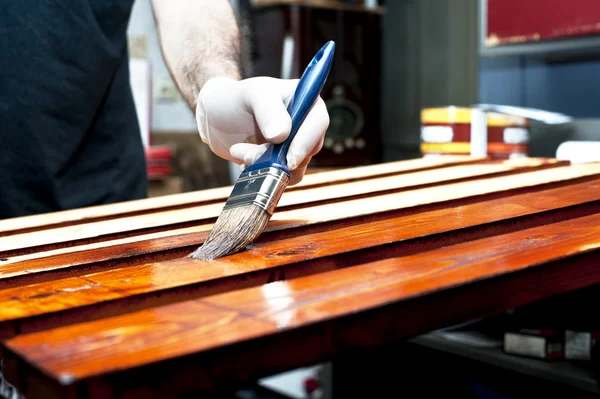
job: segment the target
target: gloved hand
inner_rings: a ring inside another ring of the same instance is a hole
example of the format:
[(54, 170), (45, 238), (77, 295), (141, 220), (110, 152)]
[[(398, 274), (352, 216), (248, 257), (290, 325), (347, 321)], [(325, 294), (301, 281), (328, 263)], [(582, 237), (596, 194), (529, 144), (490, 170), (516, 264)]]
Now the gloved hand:
[[(197, 97), (196, 119), (200, 136), (216, 155), (241, 165), (242, 169), (252, 164), (262, 155), (269, 145), (283, 142), (289, 135), (291, 128), (291, 119), (286, 108), (299, 80), (288, 80), (266, 77), (255, 77), (237, 81), (226, 77), (217, 77), (206, 82)], [(302, 180), (312, 156), (322, 149), (325, 133), (329, 125), (329, 117), (324, 101), (319, 97), (295, 136), (288, 150), (287, 159), (288, 167), (291, 173), (290, 185), (296, 184)]]

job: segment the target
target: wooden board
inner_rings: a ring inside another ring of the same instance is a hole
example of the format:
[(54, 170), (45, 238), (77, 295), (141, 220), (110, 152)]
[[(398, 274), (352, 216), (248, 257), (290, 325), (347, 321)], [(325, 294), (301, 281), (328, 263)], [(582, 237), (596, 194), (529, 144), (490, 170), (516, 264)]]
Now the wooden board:
[(600, 164), (571, 165), (551, 159), (524, 159), (499, 162), (482, 159), (448, 158), (448, 162), (415, 160), (357, 168), (353, 179), (351, 170), (318, 173), (303, 186), (287, 191), (264, 233), (245, 251), (208, 262), (191, 260), (185, 256), (204, 241), (227, 196), (218, 190), (196, 194), (195, 200), (174, 196), (157, 203), (147, 202), (142, 213), (128, 203), (92, 209), (63, 212), (65, 223), (59, 213), (13, 220), (0, 239), (0, 333), (8, 378), (30, 397), (171, 397), (177, 393), (196, 394), (328, 359), (362, 347), (370, 347), (481, 316), (499, 312), (546, 297), (600, 282), (600, 272), (594, 265), (600, 258)]
[[(112, 217), (123, 215), (131, 216), (148, 212), (197, 206), (226, 200), (231, 191), (232, 186), (218, 188), (133, 201), (129, 201), (116, 204), (102, 205), (71, 210), (9, 219), (3, 221), (0, 227), (0, 236), (28, 231), (40, 230), (46, 228), (63, 226), (98, 220), (105, 220)], [(373, 165), (363, 166), (351, 169), (327, 172), (311, 175), (306, 175), (300, 184), (287, 188), (286, 192), (322, 185), (362, 180), (377, 176), (392, 175), (427, 170), (453, 165), (476, 163), (487, 158), (460, 156), (452, 156), (441, 158), (427, 158)]]
[[(40, 230), (0, 237), (0, 256), (5, 258), (17, 254), (72, 245), (76, 243), (103, 241), (107, 237), (114, 239), (116, 235), (127, 236), (189, 225), (199, 225), (216, 220), (222, 209), (226, 198), (219, 197), (219, 202), (209, 201), (187, 208), (136, 215), (122, 215), (122, 217), (99, 221), (85, 222), (67, 226)], [(369, 195), (391, 193), (443, 183), (447, 183), (496, 175), (518, 173), (532, 169), (538, 170), (564, 166), (565, 162), (534, 160), (526, 161), (519, 160), (479, 164), (477, 169), (464, 166), (456, 166), (445, 168), (441, 171), (435, 170), (423, 171), (417, 176), (406, 175), (402, 174), (382, 177), (375, 176), (366, 184), (362, 181), (344, 182), (332, 186), (311, 188), (299, 191), (285, 192), (278, 205), (279, 211), (304, 205), (312, 206), (326, 202), (338, 202)]]
[[(75, 321), (90, 320), (100, 315), (106, 301), (120, 299), (119, 304), (108, 308), (113, 313), (125, 312), (138, 307), (141, 300), (144, 306), (180, 300), (185, 296), (198, 297), (225, 290), (237, 288), (249, 282), (255, 285), (257, 279), (263, 283), (288, 276), (304, 275), (326, 270), (351, 266), (365, 260), (418, 251), (464, 241), (468, 235), (471, 239), (502, 231), (508, 231), (596, 211), (600, 206), (600, 180), (547, 190), (542, 193), (528, 193), (460, 206), (423, 211), (337, 229), (334, 235), (331, 230), (257, 244), (247, 251), (223, 258), (218, 262), (200, 262), (181, 257), (161, 262), (127, 264), (122, 267), (85, 274), (59, 280), (53, 279), (34, 284), (0, 290), (0, 322), (13, 325), (22, 332)], [(251, 270), (254, 277), (249, 281), (242, 281)], [(514, 218), (522, 218), (518, 226), (514, 224)], [(61, 311), (59, 318), (52, 313)], [(66, 256), (61, 262), (70, 262)], [(541, 204), (533, 205), (542, 198)], [(385, 235), (376, 234), (385, 230)], [(448, 221), (440, 225), (439, 220)], [(346, 237), (354, 237), (351, 242)]]
[[(81, 237), (88, 237), (111, 228), (120, 231), (135, 224), (141, 217), (125, 217), (119, 219), (82, 225), (77, 228), (70, 227), (53, 229), (49, 231), (34, 232), (15, 236), (0, 238), (0, 246), (13, 249), (27, 245), (39, 248), (42, 241), (48, 250), (22, 255), (9, 254), (10, 250), (0, 254), (3, 267), (0, 271), (0, 279), (26, 275), (31, 282), (33, 272), (54, 270), (80, 265), (84, 262), (91, 263), (127, 257), (126, 261), (133, 257), (165, 250), (175, 250), (174, 256), (180, 256), (182, 247), (189, 251), (188, 245), (200, 245), (212, 227), (212, 223), (200, 223), (195, 227), (168, 230), (163, 233), (153, 233), (117, 239), (115, 233), (106, 235), (109, 239), (90, 244)], [(576, 180), (587, 174), (594, 174), (595, 170), (589, 167), (585, 170), (561, 167), (555, 170), (544, 170), (531, 174), (511, 176), (499, 176), (492, 173), (476, 175), (481, 178), (480, 185), (468, 185), (468, 189), (460, 190), (466, 182), (455, 185), (459, 190), (449, 191), (439, 186), (449, 174), (456, 174), (454, 168), (444, 173), (435, 173), (440, 182), (429, 187), (413, 186), (413, 190), (376, 196), (337, 203), (323, 203), (324, 195), (329, 193), (328, 188), (322, 188), (312, 202), (306, 202), (309, 206), (287, 210), (285, 206), (281, 206), (273, 217), (261, 240), (271, 232), (275, 232), (280, 236), (301, 234), (297, 230), (308, 229), (313, 230), (329, 228), (334, 224), (345, 225), (355, 222), (351, 218), (387, 216), (384, 212), (401, 210), (416, 206), (462, 199), (469, 201), (474, 195), (497, 194), (509, 187), (513, 189), (525, 187), (545, 181)], [(150, 223), (173, 217), (169, 211), (154, 215), (142, 216)], [(477, 169), (490, 172), (497, 171), (497, 165), (479, 165)], [(376, 191), (379, 178), (373, 180), (363, 191), (371, 187)], [(332, 195), (343, 192), (348, 184), (342, 184)], [(59, 247), (56, 242), (68, 242), (68, 247)], [(180, 217), (190, 217), (190, 212), (182, 212)], [(528, 171), (528, 166), (511, 171)], [(215, 208), (205, 209), (204, 212), (213, 212)], [(399, 184), (393, 180), (384, 179), (389, 182)], [(83, 243), (76, 245), (77, 240)]]

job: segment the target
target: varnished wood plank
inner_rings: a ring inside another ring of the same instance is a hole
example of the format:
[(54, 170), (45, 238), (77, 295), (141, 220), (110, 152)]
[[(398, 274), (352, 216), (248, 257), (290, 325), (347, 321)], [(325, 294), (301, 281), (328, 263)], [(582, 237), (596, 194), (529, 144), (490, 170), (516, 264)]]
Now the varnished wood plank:
[[(299, 209), (276, 213), (259, 241), (271, 239), (272, 234), (293, 236), (295, 230), (309, 228), (313, 231), (325, 230), (340, 225), (348, 225), (359, 223), (364, 219), (371, 220), (388, 217), (384, 212), (393, 211), (397, 212), (422, 205), (429, 206), (451, 200), (459, 200), (453, 205), (462, 205), (472, 200), (473, 195), (492, 195), (511, 187), (517, 189), (528, 185), (554, 181), (555, 177), (560, 180), (561, 176), (550, 175), (546, 172), (537, 172), (526, 179), (507, 177), (485, 180), (486, 184), (468, 185), (462, 183), (453, 190), (442, 190), (432, 187), (419, 190), (354, 201), (343, 204), (327, 204), (307, 209)], [(103, 262), (112, 261), (112, 267), (120, 267), (147, 259), (140, 256), (169, 250), (169, 254), (155, 255), (156, 260), (185, 256), (190, 249), (205, 239), (212, 225), (208, 224), (196, 227), (170, 230), (169, 231), (69, 247), (0, 259), (0, 280), (12, 279), (23, 276), (24, 283), (49, 279), (44, 276), (38, 278), (36, 274)], [(589, 168), (576, 168), (576, 173), (561, 178), (577, 177)], [(511, 195), (510, 191), (504, 191), (505, 195)], [(478, 202), (488, 198), (478, 198)], [(109, 267), (103, 263), (102, 268)], [(417, 209), (421, 213), (425, 209)], [(575, 178), (572, 183), (577, 184)]]
[[(354, 167), (322, 172), (305, 176), (302, 182), (294, 186), (290, 186), (285, 190), (289, 192), (307, 188), (312, 188), (319, 186), (337, 184), (348, 182), (368, 180), (379, 177), (387, 177), (400, 174), (415, 173), (454, 166), (465, 165), (473, 165), (483, 163), (490, 160), (487, 157), (453, 156), (450, 158), (441, 157), (437, 158), (420, 158), (369, 165)], [(542, 164), (556, 164), (557, 159), (547, 158), (527, 158), (533, 161), (533, 165), (529, 163), (523, 158), (524, 164), (532, 166), (537, 163)]]
[[(64, 211), (8, 219), (3, 221), (0, 227), (0, 236), (47, 228), (72, 225), (118, 217), (126, 214), (131, 215), (141, 214), (163, 210), (170, 210), (185, 207), (195, 207), (216, 202), (223, 202), (231, 193), (232, 185), (218, 188), (125, 202), (113, 204), (88, 207)], [(288, 187), (287, 191), (292, 191), (330, 184), (337, 184), (349, 181), (355, 181), (404, 173), (428, 170), (453, 165), (472, 164), (486, 160), (485, 157), (452, 156), (437, 158), (422, 158), (371, 165), (336, 171), (324, 172), (312, 175), (306, 175), (301, 183)]]
[[(154, 366), (171, 371), (179, 363), (160, 364), (166, 361), (195, 355), (193, 363), (228, 374), (244, 368), (240, 363), (243, 359), (247, 368), (268, 366), (269, 362), (281, 362), (280, 356), (272, 356), (287, 347), (286, 356), (291, 367), (295, 357), (313, 353), (315, 360), (355, 345), (369, 346), (417, 333), (423, 328), (459, 320), (484, 313), (494, 313), (560, 292), (600, 282), (600, 273), (594, 265), (600, 258), (600, 237), (598, 231), (600, 214), (566, 221), (447, 247), (413, 255), (382, 260), (349, 268), (227, 293), (116, 317), (17, 337), (6, 342), (7, 350), (19, 357), (24, 369), (30, 366), (45, 373), (54, 383), (73, 384), (91, 377), (105, 376), (124, 370), (139, 370), (146, 374)], [(315, 345), (304, 345), (296, 352), (289, 345), (287, 332), (298, 332), (294, 337), (307, 342), (316, 337)], [(247, 350), (264, 355), (243, 358)], [(448, 305), (458, 305), (452, 308), (453, 312), (438, 312)], [(328, 328), (325, 335), (321, 326), (325, 323)], [(429, 297), (436, 302), (422, 302)], [(474, 289), (485, 289), (486, 295)], [(483, 296), (474, 299), (473, 293)], [(313, 335), (318, 328), (321, 335)]]
[[(0, 290), (0, 327), (17, 324), (22, 333), (116, 314), (146, 307), (208, 295), (229, 290), (351, 266), (370, 261), (418, 252), (567, 219), (600, 212), (600, 180), (590, 182), (530, 193), (520, 194), (476, 203), (433, 210), (417, 211), (357, 225), (258, 244), (243, 252), (207, 262), (183, 258), (160, 262), (149, 262), (75, 277)], [(17, 329), (6, 329), (8, 334)]]
[[(450, 167), (412, 174), (370, 179), (366, 185), (360, 181), (308, 190), (286, 192), (279, 203), (279, 208), (282, 209), (288, 206), (311, 205), (315, 202), (350, 197), (360, 195), (411, 188), (437, 183), (445, 183), (462, 179), (506, 172), (525, 171), (532, 169), (564, 165), (553, 160), (537, 159), (524, 159), (484, 164), (476, 168), (464, 165)], [(185, 209), (135, 216), (126, 216), (122, 218), (100, 222), (80, 224), (61, 228), (44, 230), (26, 234), (20, 234), (9, 237), (0, 238), (0, 252), (16, 241), (25, 242), (42, 242), (38, 245), (48, 244), (51, 237), (64, 237), (62, 242), (91, 237), (82, 233), (86, 231), (110, 231), (116, 234), (121, 232), (134, 230), (138, 226), (144, 226), (139, 228), (154, 228), (175, 223), (181, 223), (186, 221), (185, 216), (192, 217), (196, 220), (211, 220), (215, 218), (223, 207), (222, 202), (214, 202), (205, 206), (199, 206), (192, 209)], [(155, 220), (153, 225), (142, 225), (146, 220)], [(224, 201), (226, 197), (221, 197), (219, 201)]]
[[(110, 240), (153, 232), (194, 226), (198, 226), (198, 232), (211, 230), (208, 223), (213, 223), (222, 210), (223, 204), (217, 203), (195, 208), (161, 212), (157, 213), (64, 227), (8, 236), (0, 238), (0, 258), (5, 259), (17, 255), (48, 250), (76, 245)], [(415, 194), (421, 195), (425, 194), (417, 187), (406, 186), (406, 181), (416, 184), (415, 180), (406, 176), (380, 178), (386, 183), (379, 182), (373, 187), (362, 182), (347, 183), (337, 186), (337, 190), (331, 190), (327, 187), (303, 190), (299, 192), (284, 193), (268, 228), (277, 228), (283, 219), (296, 218), (295, 225), (306, 224), (304, 220), (330, 221), (330, 211), (320, 214), (321, 209), (314, 204), (335, 197), (340, 201), (332, 209), (343, 209), (345, 213), (344, 217), (356, 214), (356, 206), (363, 207), (365, 213), (373, 213), (371, 204), (356, 202), (366, 195), (376, 202), (378, 209), (389, 207), (386, 201), (405, 202), (406, 197), (415, 200)], [(451, 180), (440, 180), (438, 170), (420, 172), (416, 178), (417, 184), (428, 186), (425, 182), (439, 181), (439, 188), (434, 185), (429, 188), (445, 191), (433, 193), (436, 197), (442, 199), (453, 198), (463, 193), (454, 192), (454, 186), (460, 189), (468, 187), (467, 193), (477, 191), (481, 194), (492, 191), (499, 191), (496, 186), (511, 189), (510, 183), (514, 188), (580, 178), (600, 173), (600, 164), (564, 166), (546, 169), (542, 163), (543, 170), (535, 171), (510, 166), (503, 173), (514, 171), (516, 175), (504, 175), (493, 177), (493, 173), (498, 173), (502, 165), (494, 164), (480, 164), (474, 169), (461, 170), (459, 176), (469, 175), (477, 177), (476, 184), (468, 185), (471, 181), (455, 182), (457, 176), (449, 170), (464, 167), (458, 166), (443, 169), (446, 176), (452, 176)], [(453, 188), (447, 190), (444, 186), (453, 182)], [(326, 196), (321, 196), (320, 192), (324, 189), (328, 190)], [(285, 213), (293, 208), (295, 213)], [(381, 196), (375, 191), (381, 189)], [(311, 211), (301, 210), (310, 207)], [(486, 175), (489, 171), (492, 177)]]
[[(462, 181), (527, 172), (568, 165), (568, 163), (559, 163), (554, 160), (538, 159), (514, 159), (502, 161), (493, 161), (484, 164), (452, 166), (433, 170), (388, 177), (380, 177), (341, 184), (331, 185), (308, 191), (300, 191), (288, 193), (280, 202), (281, 209), (299, 204), (312, 206), (316, 204), (333, 200), (349, 199), (363, 195), (370, 196), (402, 191), (408, 189), (414, 189), (437, 185), (455, 184)], [(310, 196), (310, 203), (306, 200)]]

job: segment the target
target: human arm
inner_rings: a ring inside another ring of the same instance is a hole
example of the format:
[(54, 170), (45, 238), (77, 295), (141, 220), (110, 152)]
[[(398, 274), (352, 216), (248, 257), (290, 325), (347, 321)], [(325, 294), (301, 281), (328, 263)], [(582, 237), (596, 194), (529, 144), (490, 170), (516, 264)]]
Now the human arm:
[(228, 0), (152, 0), (153, 11), (163, 58), (170, 73), (182, 95), (191, 108), (195, 110), (198, 94), (205, 83), (212, 78), (223, 77), (238, 80), (242, 79), (241, 40), (239, 30), (232, 7)]
[[(287, 101), (292, 96), (298, 81), (264, 77), (244, 78), (243, 57), (243, 45), (233, 11), (228, 0), (152, 0), (158, 35), (166, 65), (184, 98), (195, 112), (199, 132), (202, 139), (219, 156), (245, 166), (254, 162), (266, 149), (268, 145), (283, 142), (291, 130), (291, 119), (286, 109)], [(323, 100), (319, 98), (301, 126), (290, 147), (287, 158), (292, 175), (290, 185), (296, 184), (301, 180), (312, 157), (322, 148), (324, 135), (329, 123), (329, 117)]]

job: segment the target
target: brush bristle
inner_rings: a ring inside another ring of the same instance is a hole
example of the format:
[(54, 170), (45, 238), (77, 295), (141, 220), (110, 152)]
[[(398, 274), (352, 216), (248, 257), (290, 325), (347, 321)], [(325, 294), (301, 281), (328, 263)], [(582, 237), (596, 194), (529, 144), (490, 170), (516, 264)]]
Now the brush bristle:
[(244, 248), (254, 240), (257, 236), (261, 234), (270, 219), (271, 215), (267, 211), (252, 203), (251, 204), (223, 210), (202, 246), (188, 256), (191, 258), (201, 260), (211, 260), (234, 253)]

